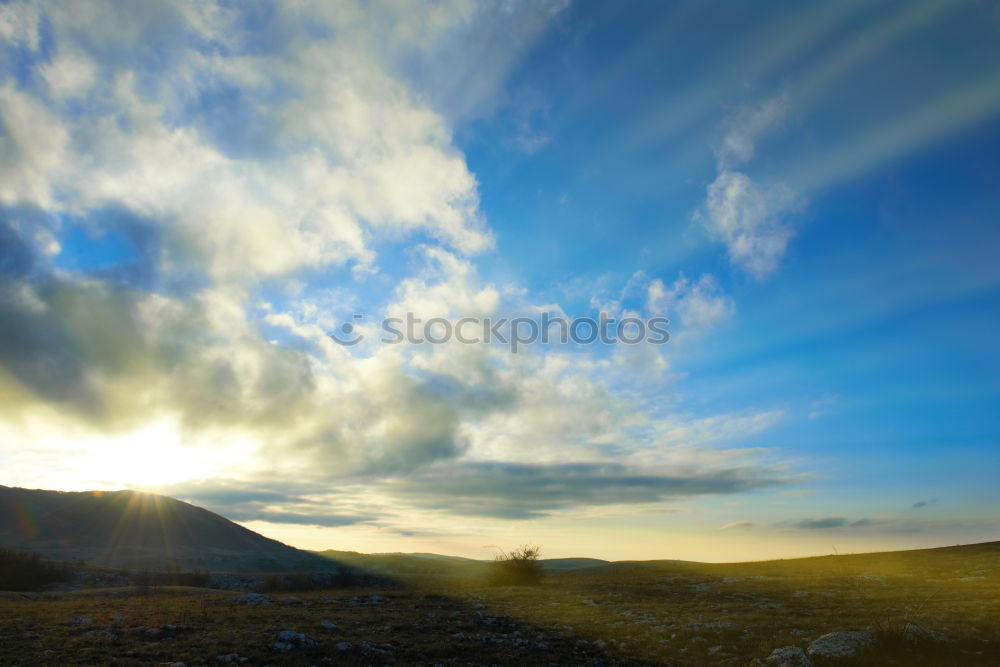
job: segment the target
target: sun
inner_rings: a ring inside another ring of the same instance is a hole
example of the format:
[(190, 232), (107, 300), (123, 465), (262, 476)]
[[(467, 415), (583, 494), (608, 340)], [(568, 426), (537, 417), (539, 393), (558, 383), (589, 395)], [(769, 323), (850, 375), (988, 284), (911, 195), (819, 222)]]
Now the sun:
[[(112, 490), (117, 489), (154, 490), (192, 480), (224, 477), (245, 462), (252, 460), (256, 446), (244, 434), (211, 432), (194, 435), (185, 432), (176, 419), (162, 418), (138, 427), (116, 433), (88, 431), (51, 419), (31, 420), (15, 433), (5, 429), (2, 439), (8, 442), (31, 441), (39, 454), (50, 462), (41, 480), (36, 472), (31, 478), (30, 485), (67, 490)], [(10, 471), (16, 484), (19, 471), (15, 469)]]

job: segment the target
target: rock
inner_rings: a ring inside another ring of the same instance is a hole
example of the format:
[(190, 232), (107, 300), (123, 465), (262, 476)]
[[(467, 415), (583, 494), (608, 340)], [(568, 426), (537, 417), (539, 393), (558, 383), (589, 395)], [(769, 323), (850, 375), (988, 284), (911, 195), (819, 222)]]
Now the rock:
[(331, 621), (327, 619), (323, 619), (320, 623), (321, 627), (327, 630), (333, 630), (337, 629), (336, 624)]
[(477, 611), (473, 613), (473, 621), (475, 625), (479, 626), (484, 625), (488, 626), (492, 626), (496, 624), (497, 619), (493, 617), (484, 616), (481, 612)]
[(289, 596), (291, 595), (281, 597), (275, 600), (278, 604), (286, 605), (299, 604), (303, 604), (303, 600), (295, 596)]
[(376, 604), (380, 604), (389, 602), (389, 598), (378, 594), (373, 594), (368, 596), (356, 596), (351, 598), (347, 601), (349, 605), (354, 606)]
[(905, 641), (914, 642), (929, 641), (942, 643), (951, 641), (947, 634), (925, 628), (915, 623), (907, 623), (903, 633)]
[(720, 632), (736, 628), (736, 624), (732, 622), (723, 620), (712, 620), (714, 621), (690, 623), (688, 627), (695, 632), (702, 632), (706, 631), (713, 632)]
[(92, 624), (92, 622), (90, 618), (79, 616), (75, 616), (66, 621), (66, 625), (73, 626), (88, 626)]
[(273, 650), (281, 652), (287, 652), (296, 649), (317, 647), (320, 643), (305, 635), (305, 634), (289, 630), (283, 630), (277, 634), (277, 640), (273, 646)]
[(348, 642), (339, 642), (334, 646), (338, 651), (345, 652), (351, 650), (352, 644)]
[(777, 667), (812, 667), (813, 663), (806, 653), (802, 648), (795, 646), (787, 646), (774, 649), (771, 653), (761, 664)]
[(216, 656), (216, 661), (226, 664), (239, 664), (247, 662), (248, 658), (235, 653), (230, 653), (228, 654), (223, 654)]
[(860, 651), (873, 645), (875, 641), (874, 633), (866, 631), (841, 631), (826, 634), (813, 641), (807, 648), (807, 654), (811, 657), (818, 657), (828, 659), (854, 658)]
[(163, 636), (163, 632), (160, 628), (156, 627), (149, 627), (144, 630), (143, 634), (145, 638), (152, 639), (158, 639)]
[(360, 646), (363, 651), (380, 655), (390, 655), (392, 646), (388, 645), (379, 645), (366, 641), (362, 641)]
[(236, 602), (239, 604), (256, 605), (269, 605), (273, 603), (272, 599), (259, 593), (246, 593), (236, 598)]

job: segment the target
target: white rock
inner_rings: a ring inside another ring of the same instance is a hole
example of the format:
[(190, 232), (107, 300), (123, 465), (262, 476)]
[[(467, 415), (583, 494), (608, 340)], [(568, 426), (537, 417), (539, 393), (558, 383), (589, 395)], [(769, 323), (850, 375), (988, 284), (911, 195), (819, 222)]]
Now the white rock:
[(874, 633), (866, 631), (841, 631), (826, 634), (813, 641), (807, 648), (808, 656), (834, 659), (855, 657), (860, 651), (874, 644), (875, 640)]
[(788, 646), (774, 649), (770, 655), (763, 661), (765, 665), (770, 665), (776, 667), (812, 667), (813, 663), (802, 648), (795, 646)]
[(278, 633), (277, 640), (273, 646), (274, 650), (282, 652), (286, 652), (294, 649), (316, 647), (319, 643), (306, 635), (295, 631), (287, 630), (283, 630)]
[(904, 632), (904, 640), (912, 642), (926, 641), (941, 642), (949, 642), (950, 638), (946, 634), (925, 628), (915, 623), (907, 623)]
[(259, 593), (247, 593), (236, 598), (236, 602), (239, 604), (260, 605), (269, 605), (273, 602), (270, 598)]

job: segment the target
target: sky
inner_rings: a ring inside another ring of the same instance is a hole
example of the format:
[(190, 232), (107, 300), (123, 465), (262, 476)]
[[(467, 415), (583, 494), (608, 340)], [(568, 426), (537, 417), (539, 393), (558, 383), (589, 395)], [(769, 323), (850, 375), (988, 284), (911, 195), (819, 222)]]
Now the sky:
[[(541, 544), (543, 556), (728, 561), (971, 543), (1000, 537), (1000, 351), (1000, 4), (988, 1), (699, 2), (481, 1), (24, 2), (4, 0), (0, 10), (0, 485), (71, 490), (130, 488), (173, 495), (301, 548), (444, 553), (481, 558), (522, 543)], [(668, 342), (531, 344), (382, 342), (382, 318), (535, 318), (543, 312), (566, 318), (667, 318)]]

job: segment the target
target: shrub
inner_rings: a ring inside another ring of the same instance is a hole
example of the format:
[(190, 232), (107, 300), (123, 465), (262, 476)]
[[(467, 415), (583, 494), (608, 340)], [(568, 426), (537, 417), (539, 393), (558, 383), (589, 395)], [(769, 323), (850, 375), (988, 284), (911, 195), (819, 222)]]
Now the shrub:
[(490, 570), (488, 582), (491, 586), (532, 585), (540, 584), (544, 576), (544, 570), (538, 559), (540, 554), (540, 546), (534, 545), (523, 545), (510, 552), (500, 552), (495, 558)]
[(176, 586), (207, 587), (211, 576), (206, 572), (196, 570), (186, 571), (175, 564), (170, 564), (165, 572), (153, 572), (145, 570), (132, 574), (131, 579), (134, 587), (148, 593), (150, 588), (158, 586)]
[(52, 584), (65, 582), (72, 579), (73, 573), (71, 565), (67, 563), (55, 563), (43, 560), (38, 554), (28, 553), (5, 549), (0, 549), (0, 590), (19, 591), (39, 590)]

